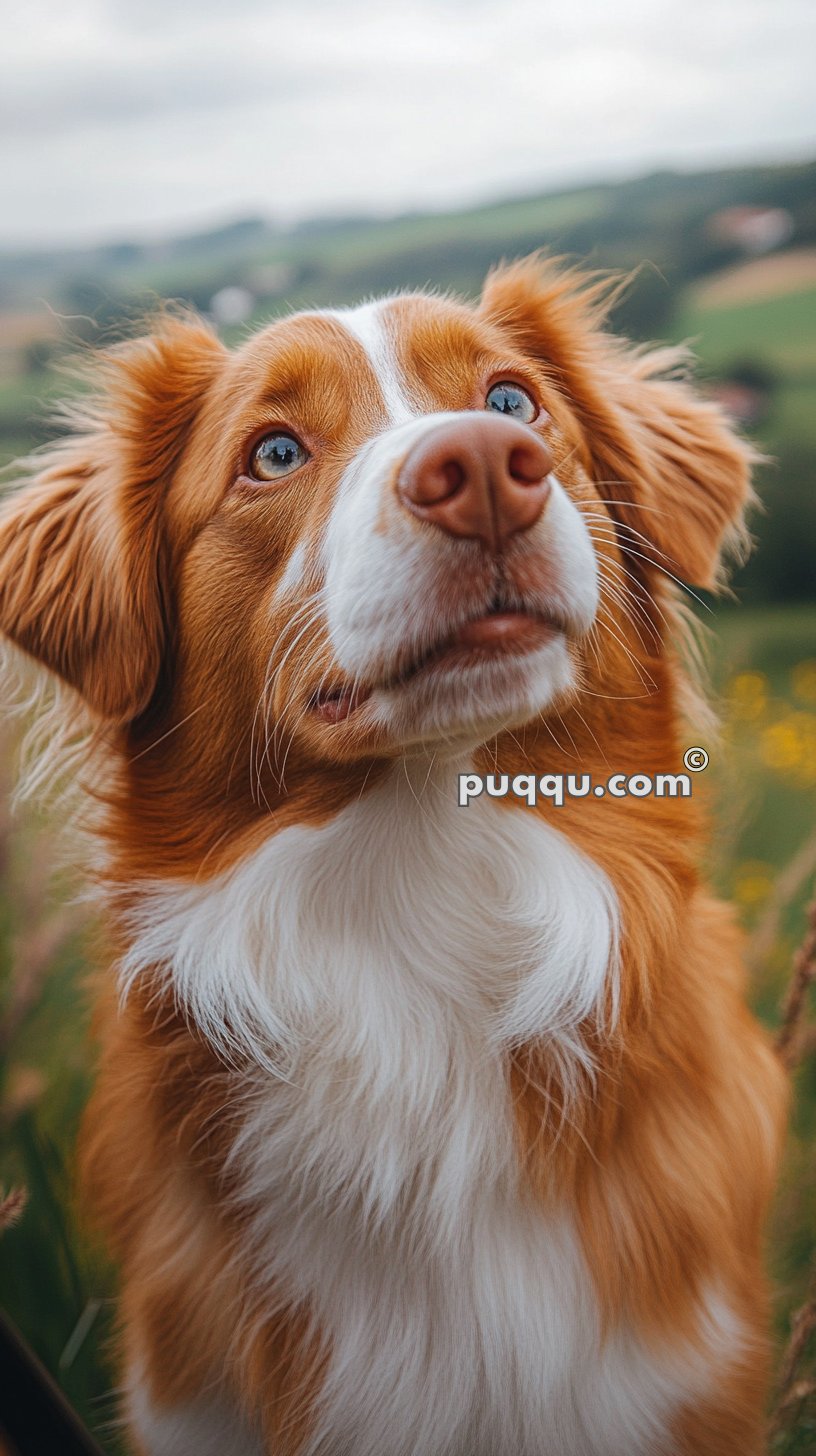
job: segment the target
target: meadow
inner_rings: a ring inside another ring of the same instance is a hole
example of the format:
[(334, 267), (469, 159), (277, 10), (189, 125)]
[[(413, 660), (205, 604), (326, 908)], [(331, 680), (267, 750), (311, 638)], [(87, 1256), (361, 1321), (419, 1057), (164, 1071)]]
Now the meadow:
[[(709, 642), (711, 687), (722, 723), (702, 785), (713, 821), (707, 871), (719, 892), (735, 901), (745, 930), (751, 1001), (769, 1027), (776, 1028), (816, 878), (816, 327), (816, 288), (804, 271), (772, 284), (759, 268), (745, 281), (743, 261), (730, 257), (692, 277), (672, 277), (668, 312), (660, 299), (654, 332), (692, 341), (706, 381), (722, 379), (734, 365), (761, 364), (771, 384), (756, 436), (775, 461), (759, 472), (765, 514), (753, 519), (758, 545), (753, 562), (736, 574), (733, 598), (700, 606)], [(111, 1456), (118, 1450), (109, 1351), (116, 1277), (77, 1212), (72, 1159), (77, 1124), (93, 1070), (83, 991), (93, 933), (74, 903), (70, 841), (59, 841), (49, 820), (29, 806), (10, 808), (20, 727), (8, 723), (0, 748), (0, 1187), (27, 1189), (27, 1208), (0, 1242), (0, 1304), (15, 1320)], [(254, 238), (253, 267), (312, 262), (304, 277), (291, 276), (286, 301), (345, 301), (365, 276), (370, 287), (426, 281), (436, 256), (465, 289), (473, 287), (486, 259), (578, 235), (627, 208), (609, 187), (473, 210), (463, 217), (415, 218), (379, 224), (362, 220), (289, 240)], [(795, 1073), (795, 1099), (783, 1176), (768, 1236), (768, 1254), (775, 1290), (775, 1327), (782, 1366), (793, 1317), (809, 1296), (816, 1256), (816, 1033), (810, 1031)], [(19, 262), (10, 278), (34, 277), (31, 296), (0, 291), (0, 450), (6, 460), (46, 435), (44, 404), (65, 386), (53, 369), (53, 323), (36, 312), (37, 274)], [(801, 1358), (788, 1384), (789, 1401), (776, 1417), (774, 1453), (816, 1452), (816, 1334), (800, 1327)], [(185, 263), (172, 256), (153, 261), (124, 254), (106, 273), (114, 312), (132, 295), (175, 293)], [(212, 287), (214, 246), (189, 257), (188, 275)], [(643, 234), (666, 206), (664, 184), (641, 197)], [(651, 256), (627, 240), (623, 261)], [(704, 196), (731, 199), (736, 182)], [(254, 319), (280, 306), (258, 304)], [(599, 261), (621, 262), (612, 247)]]

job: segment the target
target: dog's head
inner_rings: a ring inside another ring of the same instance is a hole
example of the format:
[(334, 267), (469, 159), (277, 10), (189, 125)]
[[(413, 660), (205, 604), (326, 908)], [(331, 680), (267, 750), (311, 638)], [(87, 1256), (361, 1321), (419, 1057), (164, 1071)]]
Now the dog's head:
[(422, 294), (402, 296), (348, 311), (303, 313), (276, 322), (229, 351), (199, 321), (166, 318), (150, 336), (116, 347), (99, 361), (100, 386), (73, 436), (46, 455), (36, 479), (6, 503), (0, 529), (0, 629), (76, 689), (103, 719), (169, 729), (198, 718), (199, 756), (238, 771), (251, 754), (279, 782), (284, 759), (311, 764), (388, 757), (418, 745), (472, 745), (586, 694), (595, 717), (641, 655), (659, 650), (661, 578), (713, 586), (725, 536), (738, 529), (747, 494), (749, 454), (714, 409), (668, 372), (674, 358), (635, 351), (603, 332), (599, 289), (590, 282), (534, 260), (491, 275), (478, 307)]

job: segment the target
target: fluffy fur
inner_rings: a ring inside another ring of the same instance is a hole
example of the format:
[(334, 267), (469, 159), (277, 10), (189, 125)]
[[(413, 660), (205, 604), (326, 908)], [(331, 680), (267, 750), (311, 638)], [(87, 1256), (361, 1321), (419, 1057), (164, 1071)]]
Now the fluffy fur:
[[(759, 1456), (768, 1347), (760, 1233), (774, 1175), (784, 1103), (783, 1077), (745, 1004), (734, 918), (698, 883), (699, 809), (689, 799), (582, 799), (537, 810), (485, 798), (457, 808), (458, 771), (677, 772), (687, 684), (676, 654), (678, 580), (713, 587), (725, 544), (740, 542), (751, 453), (677, 374), (677, 356), (635, 350), (604, 332), (599, 286), (536, 260), (493, 274), (478, 308), (421, 295), (279, 321), (230, 353), (196, 320), (171, 318), (102, 359), (99, 397), (5, 507), (0, 526), (0, 629), (82, 697), (91, 725), (98, 877), (112, 952), (99, 986), (100, 1079), (85, 1121), (84, 1153), (89, 1199), (122, 1266), (122, 1365), (132, 1449), (153, 1456), (227, 1450), (249, 1456)], [(502, 379), (522, 385), (541, 408), (532, 424), (554, 455), (548, 508), (500, 556), (411, 516), (395, 488), (405, 456), (430, 428), (464, 422)], [(534, 649), (462, 657), (445, 646), (497, 598), (553, 625)], [(248, 469), (254, 442), (274, 427), (298, 435), (310, 457), (289, 479), (264, 485)]]

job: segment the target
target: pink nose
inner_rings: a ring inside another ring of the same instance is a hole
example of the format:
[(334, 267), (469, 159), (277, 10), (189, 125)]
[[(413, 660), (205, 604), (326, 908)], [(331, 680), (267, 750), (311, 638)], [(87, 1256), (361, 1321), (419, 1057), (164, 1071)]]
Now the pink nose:
[(399, 472), (397, 488), (404, 505), (414, 514), (454, 536), (480, 540), (491, 550), (498, 553), (512, 535), (529, 529), (541, 516), (552, 488), (548, 479), (554, 463), (548, 447), (526, 424), (492, 413), (476, 414), (433, 428), (410, 450)]

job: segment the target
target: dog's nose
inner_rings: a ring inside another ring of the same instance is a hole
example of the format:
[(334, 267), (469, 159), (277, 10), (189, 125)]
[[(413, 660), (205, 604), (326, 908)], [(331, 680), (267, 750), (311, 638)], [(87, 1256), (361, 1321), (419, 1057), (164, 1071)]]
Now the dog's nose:
[(500, 551), (510, 536), (528, 529), (540, 518), (550, 493), (549, 475), (554, 463), (547, 445), (523, 423), (495, 414), (476, 414), (439, 425), (418, 441), (406, 456), (398, 476), (397, 488), (404, 504), (413, 513), (454, 536), (481, 540), (490, 550)]

